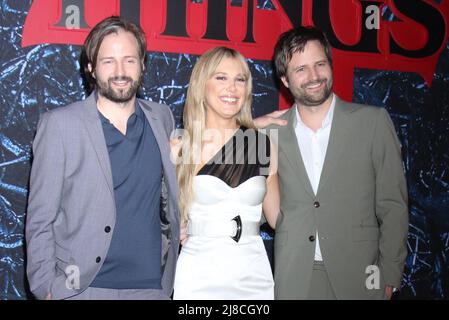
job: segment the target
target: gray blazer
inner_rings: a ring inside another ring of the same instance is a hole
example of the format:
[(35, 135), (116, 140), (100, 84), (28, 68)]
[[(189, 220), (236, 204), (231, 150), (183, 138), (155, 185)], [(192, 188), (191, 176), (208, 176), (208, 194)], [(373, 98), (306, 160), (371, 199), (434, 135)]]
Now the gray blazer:
[[(275, 299), (306, 299), (310, 284), (316, 243), (313, 238), (318, 230), (321, 251), (331, 284), (338, 299), (363, 299), (382, 298), (385, 285), (391, 285), (399, 288), (407, 251), (408, 215), (406, 182), (402, 162), (400, 146), (392, 121), (385, 109), (344, 102), (335, 96), (336, 102), (330, 137), (317, 195), (313, 191), (302, 160), (294, 130), (296, 119), (294, 107), (282, 116), (290, 122), (286, 127), (273, 126), (268, 129), (277, 129), (279, 137), (279, 166), (278, 170), (281, 193), (281, 212), (276, 225), (275, 246)], [(365, 284), (370, 275), (365, 268), (375, 264), (380, 272), (380, 289), (368, 289)]]
[[(85, 100), (44, 113), (39, 122), (36, 136), (33, 145), (34, 156), (31, 173), (29, 199), (26, 223), (27, 261), (27, 273), (31, 291), (41, 300), (51, 293), (53, 299), (61, 299), (76, 295), (86, 289), (98, 273), (107, 254), (116, 221), (116, 210), (110, 162), (102, 127), (96, 106), (95, 92)], [(161, 263), (162, 273), (162, 293), (168, 297), (172, 294), (175, 268), (179, 245), (179, 224), (178, 191), (174, 165), (170, 159), (169, 137), (174, 127), (174, 121), (170, 109), (166, 106), (138, 99), (138, 105), (144, 111), (156, 138), (161, 154), (163, 169), (161, 204), (162, 251)], [(76, 288), (76, 282), (65, 284), (75, 276), (73, 266), (79, 270), (79, 289)], [(110, 226), (111, 232), (105, 232), (105, 226)]]

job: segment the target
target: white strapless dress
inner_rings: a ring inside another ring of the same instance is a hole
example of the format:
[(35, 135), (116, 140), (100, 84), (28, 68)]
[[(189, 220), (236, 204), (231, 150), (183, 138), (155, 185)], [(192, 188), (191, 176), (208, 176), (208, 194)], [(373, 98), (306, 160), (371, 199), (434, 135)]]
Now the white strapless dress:
[[(182, 248), (177, 264), (174, 288), (174, 299), (180, 300), (194, 300), (198, 299), (209, 300), (220, 299), (263, 300), (274, 299), (274, 282), (268, 257), (261, 237), (258, 230), (262, 212), (262, 204), (266, 191), (266, 178), (262, 176), (253, 176), (233, 189), (221, 179), (211, 175), (196, 175), (193, 182), (194, 198), (190, 212), (189, 230), (190, 234), (186, 243)], [(230, 237), (236, 234), (236, 223), (232, 219), (240, 215), (242, 229), (242, 233), (238, 243)]]

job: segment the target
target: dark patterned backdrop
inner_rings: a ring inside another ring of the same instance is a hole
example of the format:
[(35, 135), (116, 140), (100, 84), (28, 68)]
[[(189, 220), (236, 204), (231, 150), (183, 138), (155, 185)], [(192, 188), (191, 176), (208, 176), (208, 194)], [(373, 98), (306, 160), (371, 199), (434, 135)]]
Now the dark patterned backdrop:
[[(354, 101), (386, 107), (392, 117), (402, 144), (410, 198), (410, 231), (408, 240), (409, 252), (400, 298), (447, 299), (449, 295), (449, 142), (449, 48), (447, 45), (437, 65), (432, 86), (428, 87), (418, 74), (357, 69), (354, 78)], [(32, 1), (0, 0), (0, 7), (0, 170), (0, 299), (26, 299), (28, 295), (24, 271), (26, 260), (24, 253), (24, 225), (30, 164), (31, 145), (40, 113), (85, 98), (82, 80), (79, 73), (79, 46), (43, 44), (24, 48), (20, 45), (23, 25)], [(179, 126), (186, 89), (191, 69), (197, 59), (195, 55), (148, 52), (148, 61), (141, 97), (170, 105)], [(254, 77), (254, 98), (253, 115), (257, 116), (275, 109), (278, 104), (278, 93), (269, 61), (248, 60)], [(269, 231), (262, 233), (268, 245), (272, 239)], [(271, 8), (270, 1), (259, 1), (259, 6)]]

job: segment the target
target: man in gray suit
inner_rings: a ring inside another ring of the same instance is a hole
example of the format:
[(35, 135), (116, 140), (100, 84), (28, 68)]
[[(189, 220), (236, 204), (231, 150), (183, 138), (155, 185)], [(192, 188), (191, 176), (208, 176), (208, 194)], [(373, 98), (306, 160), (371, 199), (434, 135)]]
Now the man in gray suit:
[[(344, 102), (331, 91), (333, 82), (331, 48), (324, 34), (314, 27), (300, 27), (282, 34), (275, 48), (274, 59), (278, 75), (283, 83), (291, 92), (295, 100), (295, 105), (280, 118), (289, 124), (285, 126), (272, 125), (268, 128), (278, 130), (279, 164), (278, 170), (281, 193), (281, 212), (277, 220), (274, 251), (275, 255), (275, 298), (280, 299), (379, 299), (390, 298), (394, 288), (399, 288), (407, 251), (406, 244), (408, 228), (407, 190), (402, 163), (400, 145), (391, 120), (386, 109)], [(263, 122), (272, 121), (267, 117), (257, 120), (259, 128)]]
[(174, 121), (169, 107), (135, 98), (145, 69), (146, 42), (142, 29), (118, 17), (109, 17), (95, 26), (86, 39), (82, 54), (82, 67), (94, 91), (87, 99), (43, 114), (40, 120), (33, 145), (34, 159), (32, 167), (26, 229), (27, 249), (27, 273), (32, 293), (39, 299), (168, 299), (172, 292), (174, 275), (179, 243), (178, 193), (174, 167), (169, 157), (169, 136), (174, 128)]

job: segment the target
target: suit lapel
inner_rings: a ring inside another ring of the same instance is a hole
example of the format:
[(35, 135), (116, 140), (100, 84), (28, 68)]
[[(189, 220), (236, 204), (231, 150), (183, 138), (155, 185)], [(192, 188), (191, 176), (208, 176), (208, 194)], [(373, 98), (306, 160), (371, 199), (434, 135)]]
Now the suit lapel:
[(113, 184), (112, 177), (112, 173), (109, 156), (103, 131), (96, 104), (95, 92), (93, 92), (85, 101), (84, 107), (85, 109), (83, 113), (85, 119), (84, 123), (99, 161), (100, 166), (107, 183), (112, 195), (114, 194)]
[(344, 148), (343, 149), (346, 139), (348, 125), (346, 123), (348, 118), (348, 114), (353, 111), (354, 108), (346, 104), (335, 95), (336, 102), (332, 121), (332, 125), (327, 148), (319, 185), (317, 192), (318, 195), (328, 181), (332, 174), (336, 172), (336, 165), (341, 157), (340, 156)]
[(310, 196), (314, 197), (314, 193), (309, 180), (303, 161), (300, 151), (296, 135), (294, 130), (296, 122), (296, 106), (293, 106), (288, 113), (288, 124), (283, 132), (285, 133), (280, 136), (281, 141), (282, 145), (282, 150), (286, 156), (290, 164), (300, 181), (302, 181), (306, 191)]

